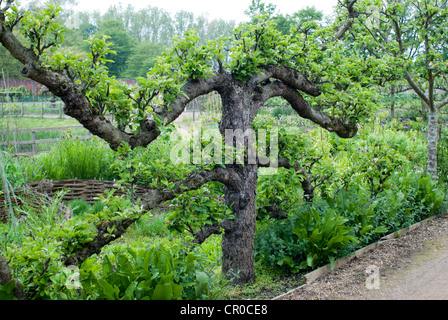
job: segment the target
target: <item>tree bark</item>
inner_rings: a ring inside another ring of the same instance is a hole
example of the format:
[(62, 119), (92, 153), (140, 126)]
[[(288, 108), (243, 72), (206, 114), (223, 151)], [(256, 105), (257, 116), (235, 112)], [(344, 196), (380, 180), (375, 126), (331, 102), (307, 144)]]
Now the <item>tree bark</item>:
[(23, 289), (22, 285), (17, 279), (13, 279), (11, 275), (11, 271), (8, 264), (7, 260), (0, 254), (0, 285), (4, 285), (8, 283), (13, 280), (15, 281), (15, 287), (12, 292), (12, 293), (17, 299), (18, 300), (27, 300), (27, 297)]
[(395, 87), (393, 84), (390, 89), (391, 99), (390, 117), (391, 122), (394, 118), (395, 116)]
[(235, 218), (233, 221), (232, 227), (224, 231), (222, 242), (222, 272), (227, 278), (232, 279), (234, 283), (249, 283), (255, 281), (254, 254), (254, 242), (256, 218), (255, 203), (257, 176), (257, 165), (232, 165), (230, 170), (235, 170), (241, 177), (241, 183), (237, 186), (233, 188), (225, 187), (224, 191), (225, 197), (225, 203), (232, 206), (233, 214)]
[[(231, 207), (234, 219), (230, 228), (225, 229), (222, 241), (222, 271), (224, 275), (235, 283), (240, 284), (253, 282), (255, 278), (254, 257), (254, 243), (256, 216), (255, 203), (258, 165), (256, 159), (254, 164), (245, 155), (244, 161), (236, 159), (231, 163), (226, 163), (226, 169), (230, 172), (237, 174), (240, 178), (237, 182), (231, 185), (224, 185), (224, 196), (225, 204)], [(245, 85), (234, 80), (219, 92), (222, 99), (222, 116), (220, 124), (220, 131), (225, 139), (227, 147), (237, 147), (237, 141), (233, 139), (228, 139), (228, 134), (235, 131), (251, 133), (251, 125), (261, 102), (253, 99), (253, 92), (249, 87), (249, 82)], [(244, 134), (244, 148), (245, 154), (249, 149), (249, 136)]]
[(438, 179), (437, 168), (437, 161), (438, 139), (438, 110), (436, 109), (434, 110), (429, 110), (428, 115), (428, 121), (427, 144), (428, 155), (427, 162), (427, 174), (431, 176), (433, 180)]

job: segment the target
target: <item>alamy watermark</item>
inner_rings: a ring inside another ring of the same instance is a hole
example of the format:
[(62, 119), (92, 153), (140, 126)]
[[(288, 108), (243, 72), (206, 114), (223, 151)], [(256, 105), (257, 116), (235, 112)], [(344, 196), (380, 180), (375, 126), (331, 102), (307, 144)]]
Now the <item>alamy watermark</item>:
[(70, 265), (69, 267), (68, 265), (66, 272), (68, 276), (65, 283), (66, 288), (70, 290), (75, 290), (83, 288), (80, 282), (80, 272), (78, 267), (74, 265)]
[(372, 290), (376, 290), (380, 289), (380, 270), (378, 266), (374, 265), (370, 265), (366, 268), (365, 272), (366, 272), (368, 276), (366, 279), (366, 285), (367, 289)]
[(375, 5), (371, 5), (366, 8), (366, 12), (368, 15), (368, 17), (366, 19), (366, 26), (370, 29), (379, 29), (380, 27), (380, 10), (378, 6)]
[[(170, 151), (170, 159), (175, 164), (202, 164), (206, 165), (211, 164), (255, 164), (272, 169), (277, 169), (279, 152), (278, 143), (278, 138), (279, 132), (277, 128), (267, 130), (263, 129), (254, 130), (250, 128), (243, 131), (242, 129), (225, 129), (224, 137), (218, 129), (196, 127), (188, 133), (178, 130), (172, 132), (170, 138), (173, 145)], [(274, 173), (269, 170), (270, 174)]]

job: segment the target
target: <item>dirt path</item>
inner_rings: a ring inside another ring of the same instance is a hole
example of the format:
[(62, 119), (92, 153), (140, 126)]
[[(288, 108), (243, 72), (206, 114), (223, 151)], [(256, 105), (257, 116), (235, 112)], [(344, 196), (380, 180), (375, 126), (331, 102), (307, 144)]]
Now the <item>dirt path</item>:
[(445, 242), (444, 247), (440, 248), (439, 245), (435, 245), (431, 244), (429, 249), (417, 253), (412, 256), (413, 263), (392, 275), (385, 283), (382, 289), (371, 298), (379, 299), (396, 300), (394, 299), (406, 300), (410, 299), (415, 300), (448, 300), (448, 249)]
[(319, 279), (299, 289), (283, 298), (289, 300), (376, 300), (430, 300), (448, 300), (448, 214), (435, 219), (403, 236), (389, 241), (360, 257), (353, 260), (346, 265)]

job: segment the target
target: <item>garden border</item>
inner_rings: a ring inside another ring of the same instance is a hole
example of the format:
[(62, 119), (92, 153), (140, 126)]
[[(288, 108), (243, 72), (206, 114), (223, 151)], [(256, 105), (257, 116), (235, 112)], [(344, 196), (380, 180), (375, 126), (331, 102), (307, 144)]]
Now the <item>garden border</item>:
[(442, 213), (444, 214), (435, 215), (416, 223), (410, 226), (389, 234), (381, 238), (376, 242), (371, 244), (335, 261), (334, 269), (331, 269), (331, 264), (328, 264), (322, 267), (308, 273), (304, 275), (305, 284), (290, 290), (287, 292), (273, 298), (270, 300), (279, 300), (288, 295), (310, 284), (316, 280), (329, 274), (335, 270), (345, 265), (354, 259), (358, 258), (371, 251), (379, 247), (383, 244), (387, 243), (410, 232), (435, 219), (443, 216), (448, 214), (448, 213)]

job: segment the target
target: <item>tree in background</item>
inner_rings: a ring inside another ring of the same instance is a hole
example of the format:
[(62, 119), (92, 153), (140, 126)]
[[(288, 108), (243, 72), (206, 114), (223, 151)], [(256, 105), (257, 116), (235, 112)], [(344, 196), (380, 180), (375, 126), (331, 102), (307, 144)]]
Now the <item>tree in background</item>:
[(427, 172), (433, 179), (437, 179), (438, 119), (440, 110), (448, 104), (448, 93), (444, 89), (441, 97), (437, 95), (438, 90), (448, 87), (448, 56), (446, 52), (446, 45), (448, 38), (448, 1), (428, 0), (390, 0), (386, 2), (376, 1), (368, 1), (364, 3), (364, 8), (369, 15), (360, 20), (360, 28), (358, 33), (353, 33), (352, 37), (359, 43), (362, 38), (363, 47), (367, 49), (371, 55), (390, 57), (390, 61), (396, 66), (398, 76), (409, 85), (419, 97), (428, 110), (428, 128), (427, 141), (428, 149)]
[(129, 56), (126, 62), (126, 66), (125, 71), (120, 73), (120, 77), (132, 79), (139, 77), (145, 77), (147, 72), (154, 66), (157, 60), (162, 54), (166, 48), (162, 43), (141, 42), (135, 46), (133, 52)]
[[(0, 72), (4, 71), (3, 72), (4, 76), (7, 77), (16, 79), (21, 78), (20, 69), (21, 66), (19, 62), (15, 59), (13, 57), (5, 48), (1, 47), (0, 48)], [(3, 79), (2, 77), (0, 87), (3, 87)]]
[(114, 61), (106, 63), (106, 66), (109, 70), (109, 75), (117, 77), (121, 77), (123, 73), (126, 69), (126, 64), (129, 58), (132, 54), (136, 43), (134, 39), (132, 39), (124, 29), (122, 21), (118, 20), (107, 20), (103, 21), (98, 31), (96, 36), (100, 38), (104, 36), (108, 36), (112, 39), (113, 45), (114, 54), (109, 53), (106, 55), (106, 59)]
[(314, 7), (308, 7), (308, 6), (304, 9), (302, 9), (290, 15), (281, 15), (283, 14), (278, 15), (274, 18), (277, 24), (277, 29), (284, 34), (288, 34), (293, 26), (299, 27), (308, 22), (312, 22), (321, 23), (324, 17), (323, 12), (319, 11)]

